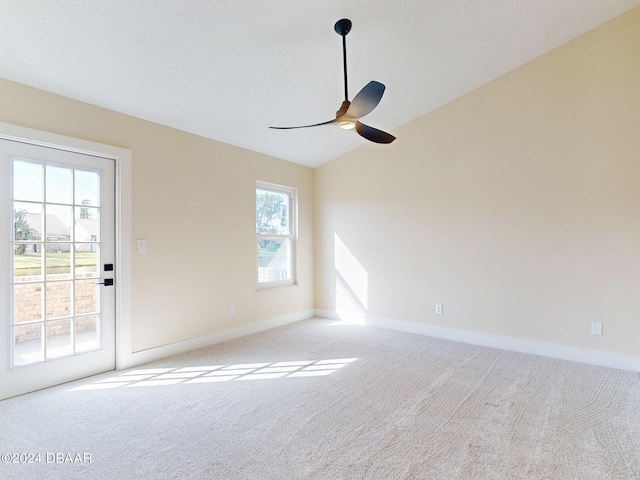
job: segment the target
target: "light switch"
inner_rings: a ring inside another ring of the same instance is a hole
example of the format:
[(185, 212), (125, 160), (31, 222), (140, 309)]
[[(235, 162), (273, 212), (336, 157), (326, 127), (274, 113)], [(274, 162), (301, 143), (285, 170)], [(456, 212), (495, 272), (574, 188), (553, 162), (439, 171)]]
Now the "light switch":
[(146, 239), (137, 239), (136, 242), (136, 248), (138, 253), (145, 253), (146, 251)]

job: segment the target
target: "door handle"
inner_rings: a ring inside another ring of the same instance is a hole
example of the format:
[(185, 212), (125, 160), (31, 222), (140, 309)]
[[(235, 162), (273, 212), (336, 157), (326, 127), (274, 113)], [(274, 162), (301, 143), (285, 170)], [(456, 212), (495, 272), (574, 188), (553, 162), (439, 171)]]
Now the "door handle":
[(112, 279), (104, 279), (104, 281), (102, 282), (96, 282), (95, 284), (99, 285), (112, 286), (114, 285), (114, 280)]

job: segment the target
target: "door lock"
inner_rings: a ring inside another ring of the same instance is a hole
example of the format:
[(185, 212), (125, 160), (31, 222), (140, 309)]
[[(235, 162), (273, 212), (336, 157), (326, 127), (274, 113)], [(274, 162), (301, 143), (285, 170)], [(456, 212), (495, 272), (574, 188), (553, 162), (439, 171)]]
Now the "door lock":
[(96, 282), (97, 285), (113, 286), (114, 284), (114, 280), (112, 279), (104, 279), (104, 281), (102, 282)]

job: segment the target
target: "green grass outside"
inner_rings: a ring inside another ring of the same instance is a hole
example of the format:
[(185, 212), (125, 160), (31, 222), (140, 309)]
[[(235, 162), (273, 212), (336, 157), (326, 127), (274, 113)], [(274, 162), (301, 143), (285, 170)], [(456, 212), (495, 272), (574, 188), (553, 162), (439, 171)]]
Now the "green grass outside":
[[(40, 274), (42, 254), (28, 254), (14, 255), (14, 276), (20, 276), (36, 275)], [(57, 253), (46, 253), (47, 274), (64, 273), (69, 271), (70, 257), (70, 252), (61, 252)], [(97, 258), (97, 252), (75, 252), (75, 261), (76, 269), (81, 269), (81, 271), (88, 271), (95, 270)]]

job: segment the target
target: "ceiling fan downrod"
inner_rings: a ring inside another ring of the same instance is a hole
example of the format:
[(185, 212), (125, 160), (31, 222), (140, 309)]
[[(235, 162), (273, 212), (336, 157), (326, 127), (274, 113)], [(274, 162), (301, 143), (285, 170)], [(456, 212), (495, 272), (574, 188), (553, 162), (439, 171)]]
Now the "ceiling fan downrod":
[(346, 41), (346, 36), (350, 31), (352, 26), (352, 22), (348, 19), (345, 18), (340, 20), (334, 25), (334, 29), (338, 34), (342, 36), (343, 56), (344, 87), (345, 95), (345, 101), (349, 101), (348, 96), (347, 64)]

